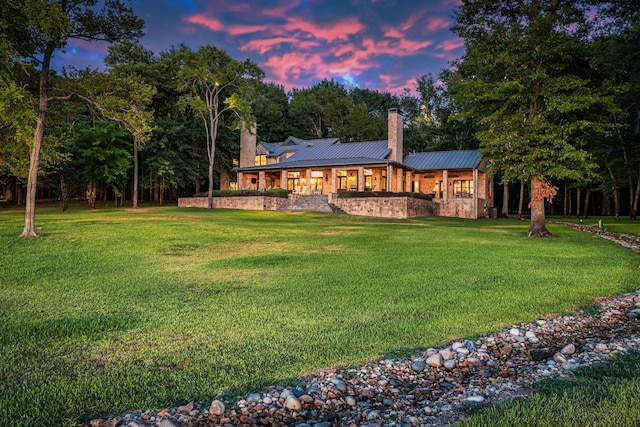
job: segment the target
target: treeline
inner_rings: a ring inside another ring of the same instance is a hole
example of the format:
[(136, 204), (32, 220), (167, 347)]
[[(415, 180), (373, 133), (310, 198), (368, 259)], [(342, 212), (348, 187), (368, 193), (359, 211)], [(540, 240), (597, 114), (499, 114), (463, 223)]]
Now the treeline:
[[(309, 87), (290, 90), (265, 81), (263, 70), (250, 61), (238, 61), (213, 45), (194, 49), (181, 45), (156, 54), (138, 43), (143, 24), (121, 0), (107, 0), (101, 13), (93, 13), (93, 1), (47, 2), (21, 0), (2, 9), (0, 87), (5, 95), (0, 101), (0, 191), (16, 204), (29, 204), (30, 196), (61, 200), (78, 197), (90, 203), (165, 203), (178, 197), (213, 191), (232, 170), (239, 153), (239, 130), (243, 123), (257, 122), (257, 139), (273, 142), (292, 136), (306, 138), (340, 137), (344, 142), (386, 139), (388, 108), (399, 108), (405, 120), (404, 144), (406, 152), (482, 148), (502, 186), (495, 194), (505, 214), (526, 211), (534, 193), (529, 183), (541, 181), (557, 189), (553, 202), (554, 213), (570, 215), (611, 214), (636, 216), (640, 194), (640, 47), (637, 1), (535, 1), (493, 7), (490, 1), (463, 2), (456, 12), (454, 31), (465, 40), (466, 55), (436, 77), (426, 73), (400, 95), (349, 86), (327, 79)], [(49, 70), (50, 58), (72, 38), (110, 41), (105, 70)], [(52, 9), (45, 15), (33, 5)]]

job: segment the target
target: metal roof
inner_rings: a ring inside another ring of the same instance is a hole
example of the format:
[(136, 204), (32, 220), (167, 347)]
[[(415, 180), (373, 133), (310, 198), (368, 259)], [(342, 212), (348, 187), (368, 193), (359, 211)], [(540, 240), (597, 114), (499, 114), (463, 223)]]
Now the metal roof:
[(387, 141), (358, 142), (352, 143), (339, 143), (337, 139), (334, 143), (329, 144), (325, 143), (317, 143), (314, 141), (307, 141), (306, 148), (298, 151), (287, 159), (281, 163), (290, 163), (302, 161), (334, 160), (365, 158), (377, 160), (375, 161), (385, 160), (391, 151), (387, 145)]
[(410, 154), (404, 157), (403, 164), (418, 170), (462, 169), (477, 168), (482, 160), (482, 153), (478, 150), (459, 150), (457, 151), (448, 151), (426, 152), (416, 153)]

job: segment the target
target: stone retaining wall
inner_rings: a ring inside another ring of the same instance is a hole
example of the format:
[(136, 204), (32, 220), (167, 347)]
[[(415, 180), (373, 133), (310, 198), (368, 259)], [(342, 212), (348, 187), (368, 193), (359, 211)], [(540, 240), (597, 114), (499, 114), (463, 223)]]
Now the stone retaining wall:
[(331, 197), (329, 201), (348, 214), (386, 218), (406, 218), (424, 216), (437, 216), (439, 212), (439, 208), (437, 204), (431, 201), (404, 196), (380, 198), (382, 197), (345, 198)]
[[(439, 205), (431, 201), (404, 196), (392, 197), (338, 198), (335, 193), (329, 196), (329, 201), (347, 214), (388, 218), (407, 218), (425, 216), (437, 216), (439, 212)], [(286, 210), (292, 202), (288, 199), (265, 196), (245, 196), (241, 197), (213, 197), (213, 208), (220, 209), (264, 210)], [(188, 207), (207, 208), (207, 197), (178, 198), (178, 207)]]
[[(245, 196), (241, 197), (213, 197), (213, 208), (220, 209), (264, 210), (281, 210), (282, 207), (289, 204), (288, 199), (266, 196)], [(189, 198), (182, 198), (178, 199), (178, 207), (191, 207), (208, 208), (208, 197), (191, 197)]]

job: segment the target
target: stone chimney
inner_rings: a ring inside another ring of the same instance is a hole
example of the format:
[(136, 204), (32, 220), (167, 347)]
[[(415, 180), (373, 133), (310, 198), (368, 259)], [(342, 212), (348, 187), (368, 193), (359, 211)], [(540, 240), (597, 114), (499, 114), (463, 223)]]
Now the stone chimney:
[(256, 148), (256, 125), (254, 121), (251, 129), (247, 129), (246, 122), (242, 122), (240, 134), (240, 151), (239, 168), (255, 166)]
[(392, 150), (389, 159), (402, 164), (404, 155), (403, 146), (403, 121), (402, 116), (396, 108), (388, 109), (388, 148)]

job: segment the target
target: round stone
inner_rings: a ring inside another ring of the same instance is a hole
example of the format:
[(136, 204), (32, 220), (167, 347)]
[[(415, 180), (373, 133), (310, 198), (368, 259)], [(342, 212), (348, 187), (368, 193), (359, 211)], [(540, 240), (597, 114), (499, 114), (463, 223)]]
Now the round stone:
[(563, 364), (565, 361), (566, 363), (566, 357), (561, 353), (555, 353), (553, 357), (553, 359), (556, 363), (561, 364)]
[(521, 334), (520, 330), (517, 328), (511, 328), (509, 332), (511, 335), (516, 336), (520, 336)]
[(223, 415), (225, 411), (225, 404), (219, 400), (213, 400), (211, 404), (209, 409), (209, 413), (218, 416)]
[(258, 403), (261, 401), (262, 397), (260, 393), (251, 393), (246, 399), (247, 402), (252, 403)]
[(355, 398), (352, 396), (346, 396), (345, 401), (345, 403), (349, 406), (353, 407), (356, 406), (357, 403)]
[(447, 359), (449, 360), (444, 360), (442, 363), (442, 365), (445, 369), (450, 370), (455, 369), (456, 365), (456, 361), (453, 359)]
[(337, 390), (343, 393), (345, 393), (347, 390), (347, 386), (345, 382), (340, 379), (336, 378), (334, 378), (330, 380), (335, 386)]
[(436, 368), (440, 367), (442, 365), (443, 359), (442, 355), (439, 353), (437, 353), (432, 355), (427, 358), (426, 363), (429, 366)]
[(299, 399), (292, 395), (289, 395), (286, 399), (284, 404), (285, 408), (289, 410), (294, 412), (298, 412), (302, 409), (302, 405)]
[(485, 399), (483, 396), (479, 395), (473, 395), (466, 398), (466, 401), (474, 403), (481, 403), (485, 401)]
[(560, 353), (564, 355), (570, 355), (576, 352), (576, 348), (574, 344), (568, 344), (561, 349)]
[(424, 361), (418, 360), (416, 360), (412, 362), (411, 366), (413, 370), (417, 372), (421, 372), (424, 371), (425, 367), (425, 365)]

